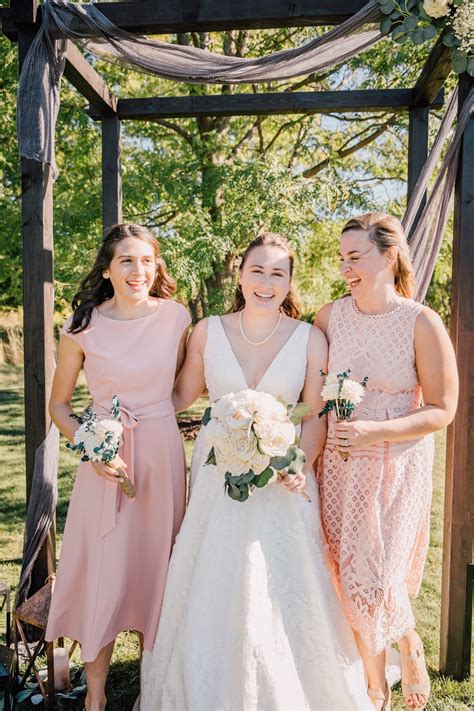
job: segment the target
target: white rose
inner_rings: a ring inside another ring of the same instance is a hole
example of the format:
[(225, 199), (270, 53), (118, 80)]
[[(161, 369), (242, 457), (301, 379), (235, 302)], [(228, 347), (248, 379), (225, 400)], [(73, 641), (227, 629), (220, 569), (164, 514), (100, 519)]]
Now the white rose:
[(295, 427), (292, 422), (279, 423), (266, 422), (259, 424), (255, 423), (255, 431), (257, 435), (261, 449), (270, 456), (284, 456), (290, 446), (294, 443), (296, 434)]
[(423, 6), (425, 11), (430, 17), (437, 18), (443, 17), (447, 15), (449, 11), (449, 0), (424, 0)]
[(362, 400), (365, 394), (365, 388), (357, 382), (350, 379), (345, 379), (341, 391), (340, 398), (345, 400), (355, 405), (359, 404)]
[(220, 420), (224, 420), (231, 415), (235, 408), (234, 395), (233, 393), (229, 393), (213, 403), (211, 411), (211, 417)]
[(334, 400), (339, 397), (339, 380), (335, 383), (330, 383), (326, 382), (321, 391), (321, 396), (324, 401)]
[(218, 471), (224, 475), (227, 471), (236, 476), (246, 473), (253, 468), (254, 462), (258, 467), (261, 462), (261, 456), (258, 451), (255, 435), (251, 432), (240, 430), (233, 430), (227, 437), (215, 442), (214, 447)]

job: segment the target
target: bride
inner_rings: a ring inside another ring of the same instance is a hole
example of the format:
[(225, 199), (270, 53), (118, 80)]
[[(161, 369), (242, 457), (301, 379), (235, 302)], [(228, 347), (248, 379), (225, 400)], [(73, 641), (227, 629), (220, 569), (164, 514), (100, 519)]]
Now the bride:
[[(158, 632), (153, 651), (143, 653), (141, 711), (291, 711), (346, 711), (374, 709), (366, 692), (362, 666), (351, 630), (343, 613), (326, 564), (327, 549), (321, 529), (317, 489), (311, 465), (324, 444), (326, 424), (317, 414), (322, 409), (320, 369), (326, 368), (327, 348), (325, 337), (318, 329), (298, 320), (299, 311), (291, 283), (294, 260), (287, 242), (281, 236), (265, 232), (251, 242), (242, 259), (234, 314), (201, 320), (190, 338), (186, 360), (177, 380), (173, 397), (177, 412), (189, 407), (207, 386), (211, 400), (249, 388), (283, 397), (287, 402), (305, 401), (313, 411), (302, 423), (301, 444), (309, 463), (301, 474), (290, 476), (256, 491), (245, 503), (236, 502), (224, 494), (224, 482), (214, 466), (204, 464), (208, 451), (202, 429), (193, 453), (190, 503), (172, 555)], [(299, 496), (303, 489), (310, 498)]]

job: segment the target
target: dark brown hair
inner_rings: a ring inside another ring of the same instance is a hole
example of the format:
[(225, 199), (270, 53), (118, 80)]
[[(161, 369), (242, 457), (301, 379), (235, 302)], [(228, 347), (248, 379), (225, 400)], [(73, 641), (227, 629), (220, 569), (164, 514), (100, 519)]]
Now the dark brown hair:
[(412, 262), (408, 245), (403, 227), (398, 219), (388, 214), (376, 212), (371, 212), (349, 219), (342, 229), (341, 235), (350, 230), (358, 230), (367, 231), (369, 239), (378, 249), (381, 255), (393, 246), (397, 246), (397, 260), (394, 266), (394, 278), (396, 291), (404, 297), (410, 297), (415, 293), (416, 283)]
[[(294, 264), (294, 253), (288, 241), (282, 236), (278, 234), (269, 232), (262, 232), (250, 242), (243, 255), (239, 269), (242, 270), (251, 251), (256, 248), (262, 246), (274, 246), (279, 248), (286, 252), (289, 258), (290, 270), (290, 280), (293, 274)], [(297, 295), (292, 285), (290, 283), (290, 289), (279, 309), (285, 314), (291, 318), (299, 319), (301, 312), (301, 306)], [(240, 285), (236, 290), (232, 312), (241, 311), (245, 306), (245, 300)]]
[(151, 296), (167, 299), (171, 298), (176, 290), (176, 283), (168, 273), (161, 257), (158, 242), (152, 233), (145, 227), (135, 224), (118, 224), (111, 227), (104, 236), (93, 266), (81, 283), (79, 291), (75, 295), (72, 301), (73, 317), (69, 332), (77, 333), (83, 330), (89, 325), (93, 309), (109, 299), (114, 295), (114, 290), (110, 279), (103, 278), (103, 272), (108, 269), (115, 253), (115, 245), (125, 239), (131, 237), (140, 239), (152, 246), (155, 257), (156, 273), (153, 284), (149, 292)]

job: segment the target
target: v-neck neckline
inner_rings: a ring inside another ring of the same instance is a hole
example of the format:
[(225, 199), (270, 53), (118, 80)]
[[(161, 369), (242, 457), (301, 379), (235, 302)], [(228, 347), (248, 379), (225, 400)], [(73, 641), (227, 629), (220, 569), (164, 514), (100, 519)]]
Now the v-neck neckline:
[(234, 350), (228, 335), (226, 331), (222, 320), (220, 316), (217, 316), (220, 326), (222, 330), (229, 349), (240, 371), (244, 383), (247, 389), (254, 390), (258, 390), (272, 367), (282, 352), (288, 345), (293, 338), (295, 334), (305, 322), (299, 322), (282, 346), (271, 360), (257, 384), (252, 388), (248, 383), (248, 381), (241, 364)]

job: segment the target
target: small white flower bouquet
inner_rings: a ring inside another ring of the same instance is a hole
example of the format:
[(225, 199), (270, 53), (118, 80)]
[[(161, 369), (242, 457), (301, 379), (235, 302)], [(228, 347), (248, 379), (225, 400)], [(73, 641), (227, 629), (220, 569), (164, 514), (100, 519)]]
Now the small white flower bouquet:
[[(324, 377), (324, 384), (321, 393), (322, 398), (326, 403), (324, 407), (319, 414), (319, 418), (333, 410), (334, 410), (339, 421), (347, 421), (351, 418), (357, 405), (361, 402), (365, 394), (365, 390), (368, 379), (367, 375), (360, 383), (349, 378), (350, 371), (352, 370), (348, 369), (341, 373), (328, 373), (320, 372)], [(340, 455), (346, 462), (349, 453), (340, 451)]]
[[(103, 462), (108, 463), (114, 459), (119, 450), (123, 428), (120, 418), (119, 402), (117, 396), (113, 396), (110, 418), (102, 419), (89, 405), (80, 416), (73, 414), (69, 415), (81, 424), (74, 434), (74, 444), (66, 443), (67, 447), (82, 454), (81, 461)], [(135, 497), (135, 487), (122, 468), (118, 472), (121, 478), (120, 485), (123, 492), (127, 497), (131, 498)]]
[(229, 393), (212, 404), (204, 413), (203, 422), (207, 442), (211, 448), (205, 463), (215, 465), (218, 471), (225, 479), (225, 490), (231, 499), (241, 502), (246, 501), (255, 487), (262, 488), (276, 479), (278, 473), (284, 475), (301, 473), (306, 460), (304, 452), (298, 447), (299, 441), (295, 427), (310, 411), (310, 407), (303, 403), (288, 405), (269, 394), (247, 389), (236, 393)]

